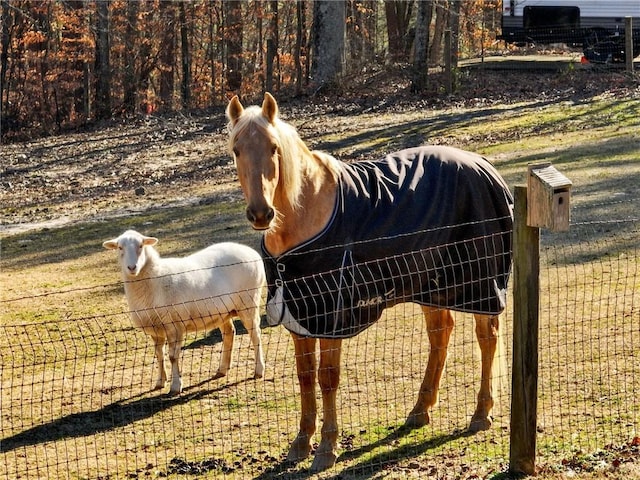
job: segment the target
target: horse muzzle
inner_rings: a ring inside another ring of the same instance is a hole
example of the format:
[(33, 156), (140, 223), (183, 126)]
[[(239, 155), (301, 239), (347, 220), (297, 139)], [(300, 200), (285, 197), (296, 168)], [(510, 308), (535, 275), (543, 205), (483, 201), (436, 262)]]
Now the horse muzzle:
[(249, 221), (252, 225), (255, 230), (266, 230), (270, 228), (272, 222), (275, 217), (275, 210), (271, 207), (267, 207), (260, 209), (256, 209), (251, 207), (247, 207), (246, 212), (246, 216)]

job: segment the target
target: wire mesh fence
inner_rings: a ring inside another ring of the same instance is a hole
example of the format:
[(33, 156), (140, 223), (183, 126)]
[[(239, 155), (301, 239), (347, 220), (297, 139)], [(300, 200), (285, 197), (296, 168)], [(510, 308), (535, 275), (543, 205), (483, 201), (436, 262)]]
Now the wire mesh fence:
[[(292, 342), (283, 327), (264, 327), (262, 336), (267, 368), (264, 379), (253, 379), (254, 355), (249, 337), (238, 323), (232, 367), (226, 377), (215, 379), (223, 343), (219, 332), (191, 334), (182, 352), (183, 394), (174, 397), (153, 389), (156, 368), (152, 343), (145, 334), (131, 326), (128, 311), (68, 318), (44, 308), (42, 316), (28, 322), (3, 322), (0, 326), (1, 378), (0, 407), (0, 478), (134, 478), (177, 477), (185, 474), (234, 478), (295, 478), (308, 476), (309, 460), (293, 466), (284, 463), (286, 452), (297, 431), (300, 408)], [(562, 464), (577, 455), (634, 444), (640, 425), (640, 407), (633, 397), (640, 387), (639, 365), (634, 356), (640, 337), (640, 272), (638, 257), (640, 222), (634, 217), (618, 221), (573, 223), (570, 232), (542, 236), (538, 461), (542, 464)], [(413, 430), (401, 428), (414, 403), (426, 364), (429, 343), (421, 309), (410, 303), (389, 308), (377, 323), (343, 344), (341, 384), (338, 393), (340, 458), (328, 475), (342, 474), (354, 477), (483, 478), (507, 469), (509, 448), (510, 306), (501, 321), (503, 339), (493, 427), (472, 436), (465, 432), (475, 407), (481, 366), (471, 314), (457, 313), (438, 405), (433, 409), (429, 426)], [(119, 285), (58, 292), (42, 297), (4, 300), (13, 309), (30, 308), (54, 295), (57, 304), (122, 295)]]
[[(609, 449), (611, 459), (620, 445), (632, 446), (636, 456), (640, 423), (640, 409), (635, 394), (640, 386), (637, 350), (640, 333), (640, 266), (639, 262), (640, 232), (638, 218), (628, 218), (620, 221), (614, 220), (571, 224), (571, 231), (559, 238), (550, 237), (543, 249), (543, 268), (541, 292), (540, 357), (540, 381), (538, 412), (538, 444), (543, 461), (550, 462), (567, 459)], [(602, 461), (600, 465), (593, 464), (577, 468), (609, 468), (609, 463)]]
[[(234, 366), (225, 379), (212, 380), (219, 363), (221, 340), (219, 334), (193, 335), (183, 351), (184, 392), (178, 397), (151, 391), (154, 379), (154, 355), (150, 340), (143, 333), (126, 326), (129, 315), (124, 312), (115, 315), (3, 327), (2, 412), (2, 478), (133, 478), (147, 474), (202, 473), (206, 471), (245, 478), (271, 472), (278, 466), (297, 430), (300, 411), (292, 341), (281, 327), (263, 329), (267, 371), (265, 379), (253, 380), (253, 356), (248, 336), (239, 330), (234, 356)], [(383, 319), (361, 335), (344, 343), (342, 383), (338, 402), (341, 420), (340, 438), (347, 468), (355, 471), (397, 465), (421, 471), (427, 467), (439, 469), (438, 462), (418, 461), (423, 453), (433, 452), (446, 457), (451, 440), (464, 450), (479, 448), (465, 438), (464, 430), (474, 409), (480, 362), (474, 351), (472, 320), (463, 314), (451, 346), (449, 365), (438, 408), (429, 427), (416, 432), (403, 432), (399, 428), (413, 405), (426, 363), (427, 340), (421, 310), (407, 304), (389, 311)], [(507, 398), (500, 398), (495, 432), (487, 436), (504, 459)]]

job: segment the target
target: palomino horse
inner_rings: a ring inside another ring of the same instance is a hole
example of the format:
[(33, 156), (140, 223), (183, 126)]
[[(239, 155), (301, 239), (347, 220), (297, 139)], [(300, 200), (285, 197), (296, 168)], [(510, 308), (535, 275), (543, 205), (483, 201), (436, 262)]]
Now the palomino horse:
[[(406, 420), (406, 425), (417, 428), (430, 422), (429, 411), (435, 403), (454, 322), (451, 309), (475, 314), (476, 332), (481, 351), (481, 384), (469, 429), (476, 432), (491, 427), (492, 367), (497, 345), (499, 315), (505, 306), (505, 292), (511, 264), (512, 197), (506, 185), (486, 159), (474, 154), (447, 147), (421, 147), (400, 151), (376, 162), (343, 163), (324, 153), (309, 150), (293, 127), (279, 119), (277, 101), (267, 92), (262, 105), (244, 108), (237, 97), (231, 99), (226, 111), (229, 122), (229, 146), (236, 163), (240, 183), (247, 204), (246, 215), (254, 229), (264, 231), (262, 243), (269, 286), (267, 314), (271, 324), (281, 323), (292, 333), (301, 397), (300, 429), (288, 452), (288, 461), (300, 461), (310, 454), (317, 414), (315, 391), (316, 375), (322, 392), (323, 418), (321, 437), (311, 469), (318, 472), (335, 464), (338, 433), (336, 395), (339, 382), (341, 340), (357, 334), (379, 318), (385, 308), (409, 300), (421, 304), (431, 347), (428, 362), (415, 405)], [(316, 358), (317, 342), (320, 349), (319, 369)]]

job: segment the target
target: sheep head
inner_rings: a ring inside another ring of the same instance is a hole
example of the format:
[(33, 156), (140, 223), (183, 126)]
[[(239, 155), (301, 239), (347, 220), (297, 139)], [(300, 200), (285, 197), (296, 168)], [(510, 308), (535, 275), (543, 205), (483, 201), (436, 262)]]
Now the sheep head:
[(158, 239), (154, 237), (147, 237), (133, 230), (128, 230), (118, 237), (114, 239), (103, 242), (103, 247), (112, 250), (118, 250), (120, 264), (124, 275), (133, 277), (137, 276), (144, 267), (147, 261), (147, 255), (146, 246), (153, 246), (158, 243)]

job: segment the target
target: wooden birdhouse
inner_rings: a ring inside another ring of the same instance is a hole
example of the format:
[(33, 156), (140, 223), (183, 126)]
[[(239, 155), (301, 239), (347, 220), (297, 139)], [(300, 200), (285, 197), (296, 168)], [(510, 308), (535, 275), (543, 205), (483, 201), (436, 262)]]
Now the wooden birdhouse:
[(565, 231), (569, 229), (570, 213), (570, 190), (573, 183), (549, 163), (534, 165), (529, 165), (527, 183), (527, 226), (546, 228), (552, 231)]

